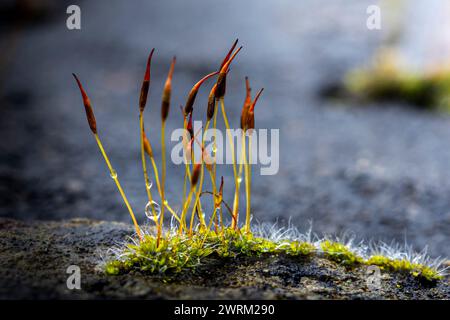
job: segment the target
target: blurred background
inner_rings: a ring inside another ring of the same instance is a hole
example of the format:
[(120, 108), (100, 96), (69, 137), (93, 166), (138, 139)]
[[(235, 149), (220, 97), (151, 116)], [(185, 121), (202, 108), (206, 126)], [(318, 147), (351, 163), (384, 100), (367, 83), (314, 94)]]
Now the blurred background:
[[(448, 39), (450, 11), (445, 1), (406, 1), (342, 0), (218, 1), (182, 0), (160, 1), (48, 1), (3, 0), (0, 8), (0, 216), (21, 219), (57, 220), (78, 217), (129, 222), (129, 216), (111, 179), (87, 125), (81, 99), (71, 73), (79, 75), (93, 103), (100, 135), (140, 221), (145, 221), (144, 210), (146, 199), (139, 155), (138, 98), (147, 56), (152, 47), (156, 48), (152, 66), (152, 80), (146, 112), (146, 129), (159, 159), (160, 101), (163, 84), (173, 55), (177, 56), (173, 86), (172, 108), (168, 123), (168, 131), (181, 125), (179, 109), (193, 84), (204, 75), (216, 70), (236, 37), (244, 47), (233, 64), (228, 80), (226, 104), (232, 126), (237, 127), (245, 93), (244, 76), (249, 75), (254, 92), (264, 86), (265, 91), (256, 108), (256, 127), (280, 129), (280, 169), (276, 176), (260, 176), (258, 165), (253, 170), (253, 213), (255, 221), (290, 223), (304, 231), (313, 221), (313, 230), (320, 234), (354, 233), (359, 239), (407, 242), (419, 251), (428, 244), (430, 255), (450, 256), (450, 119), (449, 114), (414, 105), (407, 99), (375, 99), (347, 98), (344, 80), (352, 70), (368, 67), (386, 46), (397, 48), (404, 65), (420, 75), (445, 64), (449, 51), (442, 39)], [(168, 170), (168, 199), (177, 208), (181, 200), (183, 168), (170, 164)], [(81, 7), (81, 30), (68, 30), (66, 9), (71, 3)], [(206, 96), (213, 82), (208, 82), (201, 90), (196, 101), (194, 119), (204, 121), (206, 114)], [(367, 24), (369, 5), (381, 5), (381, 29), (369, 30)], [(232, 170), (227, 167), (225, 189), (231, 204)]]

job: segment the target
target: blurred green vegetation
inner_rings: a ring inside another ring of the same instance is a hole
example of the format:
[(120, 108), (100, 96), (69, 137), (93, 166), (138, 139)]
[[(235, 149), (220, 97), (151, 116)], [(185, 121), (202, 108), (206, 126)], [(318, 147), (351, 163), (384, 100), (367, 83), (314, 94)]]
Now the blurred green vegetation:
[(396, 60), (391, 55), (380, 55), (376, 62), (369, 67), (355, 70), (350, 72), (346, 77), (344, 81), (344, 85), (347, 91), (353, 96), (367, 100), (374, 101), (384, 101), (393, 100), (402, 101), (416, 106), (423, 109), (429, 109), (450, 112), (450, 72), (449, 68), (443, 68), (439, 70), (419, 73), (402, 70)]

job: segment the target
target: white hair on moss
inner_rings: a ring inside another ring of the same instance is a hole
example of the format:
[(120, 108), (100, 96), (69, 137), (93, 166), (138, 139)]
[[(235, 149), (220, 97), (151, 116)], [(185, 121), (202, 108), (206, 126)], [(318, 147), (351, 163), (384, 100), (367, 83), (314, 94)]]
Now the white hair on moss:
[[(414, 251), (412, 245), (407, 244), (406, 242), (402, 245), (394, 241), (390, 243), (379, 241), (370, 241), (366, 244), (365, 240), (358, 240), (355, 234), (347, 231), (335, 236), (329, 235), (320, 236), (312, 232), (313, 224), (310, 220), (306, 232), (301, 232), (295, 225), (294, 227), (289, 219), (287, 226), (282, 226), (276, 221), (273, 223), (264, 223), (256, 222), (252, 223), (251, 231), (255, 237), (260, 237), (272, 241), (281, 245), (285, 242), (291, 241), (303, 242), (311, 244), (315, 247), (318, 254), (323, 254), (322, 243), (326, 241), (330, 241), (342, 244), (350, 251), (365, 260), (369, 259), (373, 256), (380, 255), (393, 260), (404, 260), (414, 264), (418, 264), (426, 266), (436, 270), (439, 275), (446, 276), (449, 267), (445, 267), (446, 258), (430, 258), (427, 247), (420, 251)], [(102, 265), (112, 258), (124, 261), (127, 256), (138, 253), (129, 247), (130, 244), (139, 245), (139, 240), (134, 236), (128, 236), (126, 241), (116, 242), (114, 246), (108, 249), (105, 256), (101, 256)], [(166, 236), (170, 238), (178, 236), (178, 225), (176, 219), (172, 217)], [(146, 225), (141, 229), (144, 236), (156, 236), (157, 231), (154, 225)], [(195, 230), (198, 230), (199, 225), (195, 225)]]
[(319, 236), (312, 232), (312, 221), (309, 221), (309, 226), (305, 232), (301, 232), (297, 227), (293, 226), (289, 220), (287, 226), (279, 226), (278, 222), (270, 223), (254, 223), (252, 227), (252, 231), (255, 236), (265, 238), (274, 242), (289, 241), (293, 241), (306, 242), (312, 244), (316, 247), (317, 251), (323, 253), (321, 245), (324, 241), (331, 241), (343, 244), (352, 252), (365, 260), (367, 260), (376, 255), (380, 255), (393, 260), (404, 260), (414, 264), (420, 264), (431, 268), (437, 271), (439, 275), (446, 276), (449, 267), (444, 265), (448, 258), (436, 257), (438, 258), (431, 258), (428, 253), (428, 248), (426, 247), (420, 251), (415, 251), (412, 246), (405, 242), (402, 246), (400, 243), (393, 241), (389, 244), (381, 241), (370, 241), (367, 243), (363, 240), (358, 240), (354, 233), (347, 231), (338, 236), (333, 236), (329, 235)]
[(405, 260), (414, 264), (419, 264), (427, 266), (436, 270), (439, 274), (443, 276), (447, 275), (447, 271), (449, 267), (444, 265), (448, 258), (436, 257), (438, 258), (431, 258), (428, 253), (428, 247), (426, 246), (420, 251), (415, 251), (412, 246), (407, 244), (406, 241), (402, 246), (398, 243), (393, 241), (390, 244), (380, 241), (376, 242), (369, 242), (369, 250), (367, 258), (377, 255), (381, 255), (391, 259), (398, 260)]

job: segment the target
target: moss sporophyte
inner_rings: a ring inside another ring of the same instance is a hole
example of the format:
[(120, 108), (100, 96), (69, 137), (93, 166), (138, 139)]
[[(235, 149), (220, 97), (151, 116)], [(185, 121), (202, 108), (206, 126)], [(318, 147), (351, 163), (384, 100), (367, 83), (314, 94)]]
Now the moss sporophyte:
[[(411, 261), (406, 258), (394, 259), (381, 255), (360, 256), (345, 244), (328, 240), (310, 241), (294, 237), (267, 237), (254, 229), (251, 225), (251, 192), (252, 136), (251, 132), (255, 129), (255, 106), (262, 93), (263, 89), (252, 99), (249, 79), (245, 78), (246, 95), (240, 116), (240, 128), (242, 129), (241, 160), (232, 152), (232, 161), (234, 198), (230, 206), (224, 198), (224, 176), (218, 184), (217, 169), (217, 147), (215, 138), (212, 157), (205, 150), (205, 134), (198, 136), (192, 125), (193, 113), (197, 94), (201, 87), (215, 76), (217, 81), (211, 86), (207, 104), (205, 132), (212, 123), (213, 130), (217, 128), (219, 103), (225, 127), (231, 129), (225, 106), (226, 82), (231, 63), (243, 47), (236, 49), (237, 39), (216, 72), (211, 72), (199, 80), (190, 91), (182, 112), (182, 125), (185, 133), (183, 137), (183, 149), (186, 160), (194, 159), (193, 148), (195, 143), (202, 149), (200, 162), (184, 161), (183, 188), (180, 209), (177, 213), (170, 204), (166, 192), (166, 154), (165, 127), (170, 115), (172, 84), (176, 59), (172, 60), (162, 94), (161, 113), (161, 165), (159, 169), (152, 148), (153, 137), (146, 136), (144, 116), (151, 79), (151, 65), (154, 49), (150, 53), (148, 57), (139, 99), (139, 142), (145, 189), (148, 200), (145, 213), (154, 226), (143, 228), (139, 226), (132, 208), (120, 183), (118, 175), (113, 167), (100, 139), (92, 105), (78, 77), (74, 74), (81, 93), (89, 125), (108, 168), (133, 222), (137, 238), (117, 250), (115, 259), (106, 263), (106, 273), (112, 275), (135, 271), (154, 273), (179, 272), (186, 268), (197, 267), (206, 257), (214, 255), (222, 258), (244, 255), (257, 256), (267, 254), (309, 257), (313, 255), (319, 255), (349, 268), (364, 265), (376, 265), (382, 269), (405, 272), (413, 276), (431, 280), (440, 279), (442, 275), (438, 268)], [(245, 180), (245, 218), (242, 228), (240, 222), (240, 183)], [(212, 191), (205, 190), (205, 168), (211, 184)], [(212, 212), (205, 212), (206, 200), (212, 201)], [(157, 194), (152, 191), (152, 179), (156, 182)], [(170, 225), (164, 220), (166, 213), (171, 216)], [(230, 150), (234, 150), (233, 139), (229, 138)], [(147, 169), (147, 158), (151, 162), (152, 172)]]

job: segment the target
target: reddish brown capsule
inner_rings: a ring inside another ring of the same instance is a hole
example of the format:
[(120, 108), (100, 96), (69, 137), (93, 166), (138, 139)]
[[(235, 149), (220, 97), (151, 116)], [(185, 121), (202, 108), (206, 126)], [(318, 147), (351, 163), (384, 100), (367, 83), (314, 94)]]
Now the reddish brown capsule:
[(193, 172), (191, 178), (191, 185), (194, 186), (197, 184), (199, 178), (201, 167), (201, 163), (198, 163), (194, 165), (194, 167)]
[(238, 42), (238, 39), (236, 39), (234, 43), (224, 59), (221, 64), (219, 70), (220, 71), (224, 65), (230, 58), (230, 57), (236, 46)]
[(82, 86), (82, 85), (77, 76), (73, 73), (72, 75), (73, 75), (79, 87), (82, 97), (88, 122), (91, 130), (94, 134), (97, 134), (96, 120), (94, 114), (90, 101), (85, 91)]
[(253, 113), (254, 111), (255, 106), (258, 100), (264, 89), (265, 88), (261, 88), (257, 95), (256, 96), (249, 110), (249, 112)]
[(218, 100), (222, 97), (224, 97), (226, 90), (226, 77), (227, 73), (221, 73), (223, 72), (219, 73), (218, 79), (216, 85), (215, 95), (215, 99)]
[(247, 130), (251, 130), (254, 129), (255, 125), (254, 114), (254, 109), (257, 102), (260, 96), (264, 89), (263, 87), (258, 93), (250, 108), (248, 112), (247, 121)]
[(251, 89), (249, 83), (248, 77), (245, 77), (246, 87), (246, 96), (242, 110), (241, 114), (240, 125), (242, 130), (246, 130), (248, 112), (252, 103), (251, 100)]
[(242, 48), (242, 46), (236, 50), (233, 54), (226, 62), (222, 67), (219, 74), (217, 82), (217, 87), (215, 93), (216, 100), (224, 97), (226, 90), (226, 77), (229, 70), (229, 67), (231, 63), (237, 54)]
[(187, 125), (187, 127), (186, 128), (189, 133), (190, 136), (189, 139), (193, 139), (194, 137), (193, 125), (192, 120), (192, 112), (193, 114), (192, 110), (189, 114), (189, 119)]
[(215, 92), (217, 85), (218, 84), (214, 84), (209, 94), (208, 100), (207, 111), (207, 119), (208, 121), (211, 120), (215, 112), (215, 101), (216, 103), (215, 96)]
[(222, 175), (221, 177), (221, 182), (219, 190), (219, 193), (222, 197), (223, 193), (224, 179)]
[(171, 84), (173, 75), (174, 67), (176, 61), (176, 57), (174, 57), (171, 64), (169, 72), (164, 88), (162, 98), (161, 114), (162, 122), (165, 122), (168, 116), (170, 108), (171, 88)]
[(149, 141), (146, 136), (145, 132), (141, 133), (143, 134), (143, 138), (144, 148), (145, 152), (151, 157), (153, 156), (152, 148)]
[[(238, 42), (238, 40), (237, 38), (229, 51), (222, 62), (219, 68), (219, 71), (221, 71), (224, 66), (230, 58), (230, 57), (236, 46)], [(217, 80), (216, 86), (217, 88), (217, 84), (220, 83), (221, 83), (221, 87), (225, 88), (226, 84), (226, 74), (224, 75), (219, 75), (218, 82)], [(216, 90), (215, 88), (214, 91), (215, 97), (217, 97), (215, 92)]]
[(142, 85), (140, 94), (139, 105), (140, 113), (142, 113), (143, 112), (146, 105), (147, 99), (150, 83), (150, 69), (152, 56), (154, 52), (155, 49), (152, 49), (148, 57), (146, 69), (143, 82)]
[(185, 106), (184, 110), (185, 114), (188, 114), (192, 112), (194, 103), (199, 89), (202, 84), (208, 79), (213, 76), (219, 73), (220, 72), (216, 71), (207, 75), (204, 77), (194, 85), (189, 94)]

